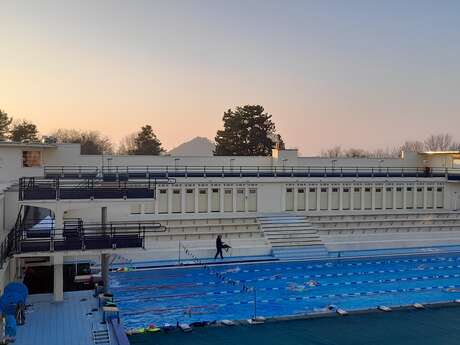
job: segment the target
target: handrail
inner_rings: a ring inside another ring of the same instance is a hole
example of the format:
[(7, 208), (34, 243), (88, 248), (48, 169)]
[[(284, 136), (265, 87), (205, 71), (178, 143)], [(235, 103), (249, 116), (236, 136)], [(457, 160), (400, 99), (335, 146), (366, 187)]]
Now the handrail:
[(268, 165), (264, 166), (237, 166), (215, 165), (198, 166), (190, 165), (132, 165), (130, 166), (118, 166), (104, 167), (102, 170), (97, 167), (65, 166), (44, 166), (44, 174), (50, 176), (63, 177), (67, 174), (72, 174), (72, 177), (79, 177), (82, 171), (95, 171), (95, 176), (114, 175), (118, 175), (122, 176), (137, 173), (145, 173), (146, 177), (156, 173), (164, 173), (168, 176), (180, 173), (188, 176), (189, 174), (198, 173), (206, 174), (210, 172), (221, 172), (224, 174), (240, 174), (244, 172), (254, 172), (258, 174), (261, 172), (283, 173), (304, 171), (313, 172), (321, 172), (319, 171), (341, 174), (345, 172), (369, 172), (374, 173), (411, 172), (415, 172), (428, 174), (433, 173), (460, 173), (460, 168), (403, 166), (323, 166), (310, 165), (286, 166), (274, 166)]
[(32, 229), (24, 227), (17, 231), (18, 242), (17, 253), (47, 251), (45, 252), (72, 250), (105, 249), (130, 248), (143, 248), (145, 245), (145, 238), (147, 234), (167, 231), (166, 227), (159, 223), (150, 221), (136, 222), (127, 222), (91, 223), (85, 223), (81, 221), (76, 228), (72, 224), (59, 228), (54, 228)]

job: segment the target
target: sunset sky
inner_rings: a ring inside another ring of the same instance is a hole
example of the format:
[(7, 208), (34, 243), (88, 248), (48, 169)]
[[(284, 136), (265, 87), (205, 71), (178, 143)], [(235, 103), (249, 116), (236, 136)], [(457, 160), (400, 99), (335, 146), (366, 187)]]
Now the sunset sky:
[(109, 136), (117, 143), (121, 137), (137, 130), (144, 124), (151, 124), (165, 147), (169, 149), (195, 136), (213, 137), (222, 124), (222, 113), (231, 106), (261, 103), (271, 114), (288, 147), (298, 147), (303, 155), (313, 155), (336, 144), (348, 147), (374, 148), (395, 146), (407, 139), (422, 139), (429, 134), (449, 132), (460, 141), (460, 1), (387, 0), (297, 1), (246, 0), (120, 1), (74, 0), (41, 1), (0, 0), (0, 108), (15, 118), (26, 118), (37, 124), (42, 134), (61, 127), (98, 130)]

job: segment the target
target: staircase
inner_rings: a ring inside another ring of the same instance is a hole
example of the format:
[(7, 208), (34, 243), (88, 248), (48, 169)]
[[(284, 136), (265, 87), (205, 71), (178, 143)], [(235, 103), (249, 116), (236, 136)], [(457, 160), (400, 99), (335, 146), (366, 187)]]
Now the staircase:
[(288, 214), (277, 214), (258, 217), (258, 221), (262, 232), (272, 247), (272, 251), (274, 256), (282, 260), (295, 260), (302, 259), (323, 258), (328, 257), (328, 252), (321, 239), (317, 231), (308, 220), (305, 216), (292, 215)]
[(93, 340), (93, 344), (96, 345), (110, 345), (111, 343), (108, 328), (107, 330), (107, 326), (105, 329), (93, 330), (92, 332)]

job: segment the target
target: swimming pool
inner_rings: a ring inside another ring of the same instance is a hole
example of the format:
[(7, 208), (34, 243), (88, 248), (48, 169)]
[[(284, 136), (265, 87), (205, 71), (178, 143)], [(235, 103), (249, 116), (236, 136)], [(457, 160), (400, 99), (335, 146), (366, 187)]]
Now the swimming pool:
[(348, 310), (358, 310), (375, 308), (380, 305), (393, 306), (451, 301), (460, 298), (460, 256), (456, 254), (419, 256), (313, 262), (277, 262), (250, 264), (217, 265), (206, 269), (202, 267), (172, 268), (125, 272), (115, 272), (111, 274), (111, 288), (121, 311), (121, 316), (127, 329), (145, 327), (151, 324), (162, 325), (166, 323), (187, 323), (228, 319), (233, 320), (247, 319), (253, 316), (256, 308), (257, 315), (268, 317), (299, 315), (326, 310), (331, 305)]

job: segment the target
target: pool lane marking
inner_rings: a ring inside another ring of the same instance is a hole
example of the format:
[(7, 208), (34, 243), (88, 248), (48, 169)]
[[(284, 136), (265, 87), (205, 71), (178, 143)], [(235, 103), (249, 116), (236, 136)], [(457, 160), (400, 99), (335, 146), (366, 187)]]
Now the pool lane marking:
[[(372, 280), (352, 282), (348, 282), (338, 283), (339, 282), (321, 284), (316, 287), (344, 286), (348, 285), (363, 284), (386, 283), (408, 280), (407, 278), (392, 278), (394, 279)], [(264, 287), (256, 289), (259, 291), (272, 291), (283, 290), (292, 291), (289, 287)], [(244, 292), (241, 290), (228, 290), (226, 291), (217, 291), (207, 292), (206, 295), (217, 295), (231, 293), (237, 293)], [(454, 274), (452, 275), (436, 275), (429, 277), (432, 279), (440, 279), (459, 278), (460, 274)], [(310, 290), (307, 286), (305, 288), (299, 291), (292, 290), (295, 292), (302, 292), (313, 291), (313, 286)], [(424, 280), (423, 277), (410, 277), (409, 280), (416, 281)], [(392, 292), (396, 292), (398, 290), (388, 290)]]
[[(236, 282), (248, 283), (258, 281), (258, 282), (267, 281), (279, 280), (298, 279), (321, 278), (330, 278), (329, 276), (317, 274), (318, 275), (295, 275), (300, 278), (294, 278), (294, 276), (285, 276), (274, 278), (272, 277), (260, 278), (253, 280), (240, 280)], [(426, 271), (443, 270), (447, 270), (460, 268), (460, 265), (456, 265), (454, 266), (451, 265), (447, 266), (435, 266), (422, 269), (418, 270), (414, 270), (413, 268), (408, 269), (390, 270), (393, 272), (388, 271), (384, 271), (381, 273), (393, 273), (397, 272), (399, 273), (420, 271), (421, 272)], [(372, 274), (376, 274), (376, 271), (370, 271), (366, 272), (347, 272), (346, 274), (340, 273), (330, 276), (333, 277), (340, 277), (345, 275), (349, 277), (354, 276), (364, 276)], [(217, 285), (221, 283), (220, 281), (210, 281), (206, 282), (197, 282), (193, 284), (197, 286), (213, 285)], [(154, 285), (141, 287), (144, 289), (157, 289), (156, 285)], [(412, 277), (403, 277), (398, 279), (398, 281), (406, 281)], [(117, 287), (112, 289), (115, 291), (123, 291), (124, 287)], [(378, 271), (380, 275), (381, 271)]]
[[(276, 303), (285, 301), (314, 300), (327, 298), (348, 297), (382, 295), (393, 293), (419, 292), (423, 291), (434, 290), (439, 290), (451, 288), (459, 288), (460, 285), (447, 285), (445, 286), (434, 286), (415, 288), (410, 288), (387, 290), (380, 290), (363, 292), (347, 293), (336, 294), (316, 295), (304, 296), (288, 297), (269, 299), (258, 300), (257, 303)], [(212, 306), (223, 307), (237, 305), (252, 304), (254, 303), (253, 299), (248, 301), (237, 301), (229, 303), (221, 304), (215, 304)], [(139, 310), (134, 313), (127, 312), (122, 313), (127, 315), (132, 314), (143, 314), (148, 313), (153, 311), (150, 308), (145, 310)], [(184, 306), (171, 306), (163, 309), (166, 311), (168, 310), (173, 311), (178, 311), (185, 308)]]
[[(436, 257), (428, 259), (408, 259), (404, 260), (398, 259), (392, 259), (384, 261), (370, 261), (359, 263), (341, 263), (335, 264), (329, 263), (312, 265), (304, 266), (296, 266), (294, 267), (290, 266), (281, 268), (279, 267), (275, 268), (255, 269), (246, 269), (239, 271), (243, 273), (258, 272), (264, 271), (268, 272), (276, 270), (279, 271), (283, 269), (286, 270), (291, 270), (295, 269), (297, 270), (306, 269), (327, 268), (350, 267), (356, 267), (361, 266), (364, 264), (372, 265), (370, 264), (379, 265), (397, 263), (409, 263), (426, 262), (449, 261), (460, 261), (460, 256), (452, 256), (447, 258), (441, 257)], [(189, 273), (184, 275), (185, 277), (202, 276), (207, 274), (205, 273)]]
[[(328, 283), (319, 285), (318, 287), (341, 286), (357, 284), (365, 284), (384, 283), (400, 281), (405, 281), (409, 278), (394, 278), (392, 279), (377, 280), (357, 281), (358, 282)], [(236, 294), (244, 292), (243, 290), (225, 290), (221, 291), (216, 291), (206, 292), (192, 296), (189, 296), (193, 298), (199, 295), (206, 295), (210, 296), (213, 295), (217, 295)], [(261, 291), (272, 291), (285, 290), (289, 291), (293, 288), (285, 287), (263, 287), (256, 290)], [(442, 276), (435, 275), (428, 278), (435, 279), (440, 279), (459, 278), (460, 274), (455, 274), (451, 275), (440, 275)], [(170, 298), (176, 297), (168, 295), (164, 296), (159, 295), (146, 298), (139, 298), (135, 300), (159, 299)], [(416, 281), (423, 280), (425, 277), (412, 277), (408, 280)], [(309, 292), (313, 291), (313, 287), (312, 289), (305, 288), (305, 289), (298, 291), (292, 291), (295, 292)], [(417, 288), (410, 288), (415, 291), (419, 291), (419, 289), (432, 289), (436, 287), (422, 288)], [(401, 290), (392, 289), (384, 291), (390, 292), (397, 292)], [(348, 293), (349, 296), (353, 295), (357, 296), (357, 292), (355, 293)], [(188, 298), (178, 294), (177, 298)], [(123, 300), (123, 298), (117, 299), (122, 302), (130, 300)], [(299, 296), (295, 296), (291, 298), (298, 297)], [(341, 295), (347, 295), (346, 293)], [(447, 286), (450, 287), (455, 287), (453, 286)], [(332, 295), (327, 295), (330, 297)], [(378, 290), (383, 291), (385, 290)]]

